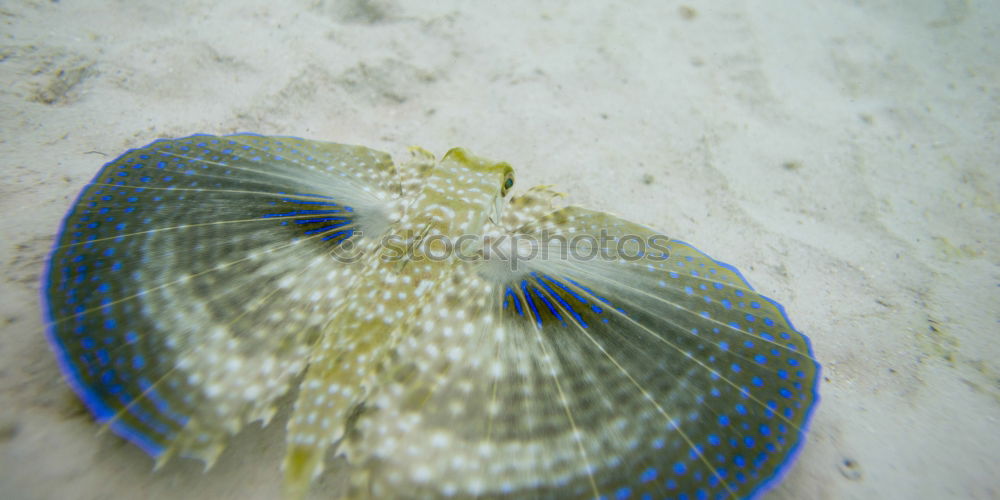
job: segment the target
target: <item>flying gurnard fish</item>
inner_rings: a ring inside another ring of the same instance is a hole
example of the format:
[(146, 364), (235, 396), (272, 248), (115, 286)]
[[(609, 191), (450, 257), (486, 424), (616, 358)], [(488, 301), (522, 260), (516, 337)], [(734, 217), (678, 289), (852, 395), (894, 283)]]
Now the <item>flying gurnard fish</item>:
[(282, 403), (294, 399), (283, 466), (287, 496), (302, 497), (322, 470), (329, 451), (344, 456), (350, 470), (349, 496), (385, 498), (744, 498), (757, 496), (778, 481), (800, 447), (817, 394), (818, 366), (806, 337), (794, 329), (780, 304), (755, 292), (735, 268), (710, 258), (689, 245), (609, 214), (553, 203), (558, 193), (539, 186), (511, 199), (513, 169), (454, 148), (439, 160), (416, 147), (409, 163), (396, 166), (386, 154), (362, 147), (291, 138), (239, 134), (162, 140), (128, 152), (104, 166), (68, 212), (50, 258), (45, 285), (49, 338), (67, 380), (98, 420), (163, 463), (175, 456), (196, 457), (212, 465), (230, 437), (251, 421), (268, 422)]

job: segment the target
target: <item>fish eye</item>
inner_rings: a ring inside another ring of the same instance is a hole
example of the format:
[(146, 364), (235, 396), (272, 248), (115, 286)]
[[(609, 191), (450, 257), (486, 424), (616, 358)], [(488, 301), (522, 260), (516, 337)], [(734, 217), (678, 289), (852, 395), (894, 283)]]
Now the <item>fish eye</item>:
[(508, 163), (499, 163), (494, 166), (503, 174), (502, 181), (500, 185), (500, 196), (505, 197), (514, 184), (515, 173), (513, 167), (512, 169)]
[(508, 175), (504, 181), (501, 192), (502, 195), (506, 195), (506, 194), (513, 186), (514, 180), (512, 175)]

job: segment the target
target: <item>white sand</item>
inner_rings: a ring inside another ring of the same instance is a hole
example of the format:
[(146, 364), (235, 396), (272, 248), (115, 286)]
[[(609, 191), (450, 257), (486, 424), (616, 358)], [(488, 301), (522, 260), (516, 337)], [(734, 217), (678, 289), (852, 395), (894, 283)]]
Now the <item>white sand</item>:
[[(716, 2), (687, 11), (670, 2), (550, 2), (504, 2), (505, 8), (471, 8), (457, 0), (417, 8), (413, 2), (308, 1), (21, 1), (0, 2), (0, 169), (0, 256), (4, 281), (0, 296), (0, 496), (7, 498), (272, 498), (279, 492), (282, 426), (241, 434), (207, 475), (192, 461), (175, 462), (156, 474), (142, 451), (95, 427), (63, 382), (42, 333), (38, 291), (43, 262), (62, 215), (99, 166), (123, 151), (161, 137), (246, 131), (364, 144), (402, 157), (412, 143), (440, 153), (455, 145), (516, 165), (521, 186), (556, 184), (578, 204), (608, 210), (675, 235), (740, 268), (760, 291), (784, 303), (797, 327), (810, 336), (823, 369), (822, 400), (798, 464), (768, 498), (1000, 498), (1000, 198), (1000, 30), (1000, 11), (993, 2), (968, 0)], [(319, 498), (338, 486), (328, 475), (317, 489)]]

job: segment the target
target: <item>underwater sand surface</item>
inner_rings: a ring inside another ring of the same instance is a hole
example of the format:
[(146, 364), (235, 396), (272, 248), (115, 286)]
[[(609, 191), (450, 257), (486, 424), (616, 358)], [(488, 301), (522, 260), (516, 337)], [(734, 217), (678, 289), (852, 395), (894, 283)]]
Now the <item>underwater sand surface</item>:
[[(473, 8), (465, 2), (301, 2), (73, 2), (13, 1), (0, 4), (0, 157), (4, 180), (0, 187), (0, 266), (0, 492), (8, 498), (274, 498), (279, 494), (284, 446), (282, 416), (262, 432), (252, 426), (236, 438), (207, 474), (195, 460), (174, 461), (156, 473), (144, 452), (96, 426), (61, 377), (43, 334), (38, 288), (44, 262), (64, 212), (102, 164), (155, 138), (243, 131), (361, 144), (404, 158), (407, 145), (420, 145), (439, 154), (456, 145), (515, 166), (521, 187), (553, 183), (574, 202), (665, 231), (740, 269), (757, 290), (783, 303), (797, 328), (809, 336), (822, 367), (821, 400), (797, 463), (767, 499), (1000, 497), (1000, 434), (996, 430), (1000, 412), (1000, 137), (1000, 15), (986, 2), (716, 2), (710, 7), (650, 1), (623, 8), (599, 2), (506, 2), (503, 7)], [(341, 481), (330, 472), (312, 490), (316, 499), (333, 496)]]

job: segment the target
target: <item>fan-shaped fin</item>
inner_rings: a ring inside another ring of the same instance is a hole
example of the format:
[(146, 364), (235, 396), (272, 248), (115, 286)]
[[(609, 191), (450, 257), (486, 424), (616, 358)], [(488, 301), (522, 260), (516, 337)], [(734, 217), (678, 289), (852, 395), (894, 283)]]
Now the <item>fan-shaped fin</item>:
[(97, 419), (159, 459), (158, 464), (175, 454), (199, 457), (211, 465), (230, 436), (251, 420), (270, 420), (275, 402), (304, 368), (311, 348), (355, 273), (352, 264), (332, 258), (335, 251), (362, 246), (367, 228), (380, 225), (400, 189), (393, 165), (385, 154), (359, 147), (243, 134), (223, 137), (203, 136), (158, 141), (128, 152), (104, 166), (67, 215), (47, 272), (48, 334), (68, 379)]
[(388, 373), (358, 423), (358, 437), (345, 445), (351, 459), (371, 468), (370, 489), (377, 496), (445, 494), (458, 497), (580, 497), (641, 495), (723, 498), (752, 496), (781, 473), (800, 444), (815, 397), (818, 368), (805, 337), (794, 330), (780, 306), (753, 291), (734, 268), (711, 259), (686, 244), (606, 214), (568, 207), (516, 227), (519, 235), (534, 242), (520, 247), (537, 251), (511, 270), (511, 261), (470, 264), (432, 292), (437, 299), (423, 307), (409, 334), (415, 341), (395, 347), (396, 365)]

